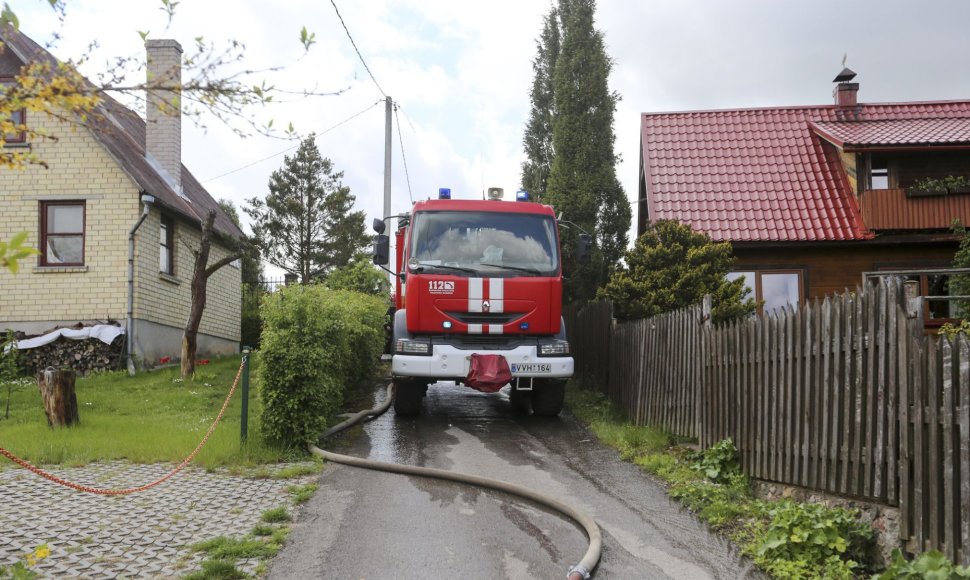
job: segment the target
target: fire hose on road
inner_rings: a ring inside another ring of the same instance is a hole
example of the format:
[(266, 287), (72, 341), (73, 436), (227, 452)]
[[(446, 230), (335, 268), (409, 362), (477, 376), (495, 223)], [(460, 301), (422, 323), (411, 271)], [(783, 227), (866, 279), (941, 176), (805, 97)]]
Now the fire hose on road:
[[(374, 461), (335, 453), (310, 445), (309, 450), (314, 454), (332, 462), (363, 468), (407, 475), (412, 475), (462, 483), (490, 489), (520, 497), (537, 503), (567, 516), (583, 527), (588, 539), (588, 548), (582, 559), (567, 572), (567, 580), (587, 579), (599, 560), (602, 546), (602, 537), (599, 527), (589, 515), (578, 509), (557, 499), (522, 486), (495, 479), (437, 469)], [(384, 413), (393, 401), (394, 385), (389, 383), (384, 401), (374, 408), (358, 412), (343, 422), (329, 429), (323, 434), (323, 438), (327, 438), (348, 428), (366, 419), (376, 417)]]

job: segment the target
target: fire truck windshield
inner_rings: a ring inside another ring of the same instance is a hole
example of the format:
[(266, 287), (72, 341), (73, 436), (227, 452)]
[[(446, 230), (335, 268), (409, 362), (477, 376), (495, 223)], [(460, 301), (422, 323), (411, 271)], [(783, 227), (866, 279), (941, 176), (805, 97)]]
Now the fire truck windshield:
[(425, 211), (414, 214), (410, 241), (409, 268), (415, 271), (436, 269), (460, 275), (517, 276), (527, 275), (542, 276), (553, 276), (558, 273), (559, 265), (555, 224), (551, 216), (519, 213), (448, 211)]

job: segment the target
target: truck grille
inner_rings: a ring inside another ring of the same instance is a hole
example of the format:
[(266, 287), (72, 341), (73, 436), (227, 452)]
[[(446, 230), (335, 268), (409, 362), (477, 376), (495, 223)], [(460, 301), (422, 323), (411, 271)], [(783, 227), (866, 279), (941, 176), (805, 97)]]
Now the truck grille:
[(446, 312), (447, 315), (465, 324), (499, 324), (503, 325), (514, 321), (522, 317), (524, 313), (495, 313), (461, 312)]

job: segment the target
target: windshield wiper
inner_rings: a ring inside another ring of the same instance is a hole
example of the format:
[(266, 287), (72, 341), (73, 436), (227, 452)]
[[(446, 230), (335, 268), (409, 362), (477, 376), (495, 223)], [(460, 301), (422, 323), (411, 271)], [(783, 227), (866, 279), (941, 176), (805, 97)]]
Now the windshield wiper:
[(473, 274), (478, 274), (478, 271), (474, 269), (465, 267), (448, 265), (442, 264), (419, 264), (418, 268), (414, 268), (414, 271), (419, 272), (423, 271), (427, 268), (435, 268), (446, 269), (465, 272)]
[(504, 269), (529, 273), (536, 275), (541, 275), (544, 273), (537, 269), (533, 268), (505, 265), (486, 263), (482, 263), (481, 266), (487, 266)]

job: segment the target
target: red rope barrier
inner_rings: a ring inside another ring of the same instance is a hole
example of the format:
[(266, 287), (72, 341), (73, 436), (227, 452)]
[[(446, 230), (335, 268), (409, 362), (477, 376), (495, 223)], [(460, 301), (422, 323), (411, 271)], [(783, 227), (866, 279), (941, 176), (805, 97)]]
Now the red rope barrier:
[(245, 362), (245, 357), (240, 366), (233, 383), (219, 413), (203, 438), (194, 450), (179, 464), (171, 471), (156, 481), (137, 487), (121, 489), (97, 488), (71, 482), (58, 477), (18, 457), (0, 446), (0, 454), (26, 469), (40, 476), (53, 482), (79, 491), (96, 494), (116, 496), (129, 494), (147, 490), (166, 481), (179, 472), (192, 461), (205, 444), (223, 416), (239, 382)]

